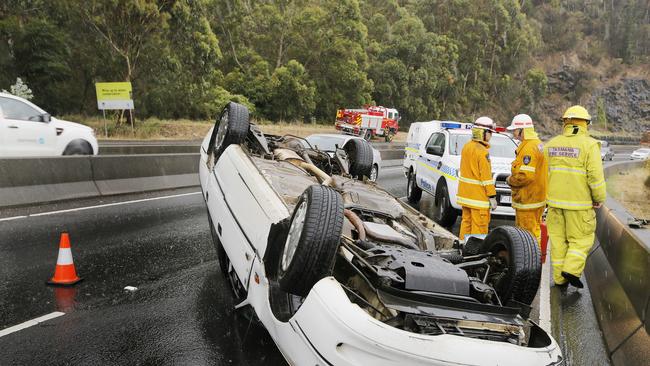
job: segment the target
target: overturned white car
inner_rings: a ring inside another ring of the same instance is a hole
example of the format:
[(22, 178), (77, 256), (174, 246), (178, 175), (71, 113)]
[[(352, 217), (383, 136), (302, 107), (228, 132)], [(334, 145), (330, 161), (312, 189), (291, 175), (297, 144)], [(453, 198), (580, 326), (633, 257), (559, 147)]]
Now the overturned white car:
[(372, 164), (372, 149), (366, 141), (358, 140), (332, 152), (310, 148), (300, 137), (265, 135), (249, 121), (247, 108), (229, 102), (201, 147), (200, 179), (221, 270), (230, 282), (239, 307), (251, 306), (289, 363), (295, 365), (558, 365), (564, 363), (559, 346), (549, 335), (528, 319), (529, 306), (539, 286), (541, 269), (540, 254), (534, 238), (526, 232), (512, 227), (498, 227), (483, 240), (472, 239), (462, 246), (454, 236), (368, 180)]

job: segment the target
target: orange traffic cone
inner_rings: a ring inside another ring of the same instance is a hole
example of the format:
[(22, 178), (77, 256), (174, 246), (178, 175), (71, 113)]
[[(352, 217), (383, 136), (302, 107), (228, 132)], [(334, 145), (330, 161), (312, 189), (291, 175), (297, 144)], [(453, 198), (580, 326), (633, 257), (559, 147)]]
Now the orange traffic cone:
[(83, 280), (77, 276), (73, 261), (68, 232), (63, 232), (61, 235), (58, 257), (54, 275), (47, 283), (51, 285), (59, 285), (68, 286), (73, 285)]

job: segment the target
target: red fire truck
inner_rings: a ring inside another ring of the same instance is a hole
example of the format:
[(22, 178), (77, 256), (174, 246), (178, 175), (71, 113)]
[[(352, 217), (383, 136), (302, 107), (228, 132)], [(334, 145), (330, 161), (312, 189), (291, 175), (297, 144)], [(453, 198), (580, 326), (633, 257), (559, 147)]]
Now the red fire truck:
[(369, 141), (375, 136), (384, 137), (386, 142), (390, 142), (398, 130), (398, 122), (400, 118), (398, 111), (392, 108), (388, 108), (381, 106), (367, 106), (361, 109), (339, 109), (337, 112), (335, 125), (336, 129), (344, 133), (362, 137)]

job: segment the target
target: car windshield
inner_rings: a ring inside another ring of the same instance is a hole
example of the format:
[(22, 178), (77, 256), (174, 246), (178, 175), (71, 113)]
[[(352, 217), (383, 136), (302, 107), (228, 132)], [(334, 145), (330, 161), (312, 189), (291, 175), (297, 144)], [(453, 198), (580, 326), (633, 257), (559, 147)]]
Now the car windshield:
[(635, 152), (640, 153), (644, 153), (642, 154), (650, 153), (650, 149), (640, 149)]
[(310, 136), (305, 139), (316, 149), (324, 151), (334, 151), (336, 148), (335, 144), (341, 148), (346, 139), (345, 137), (331, 136)]
[[(500, 158), (515, 158), (516, 154), (515, 155), (516, 145), (512, 140), (506, 136), (494, 134), (490, 141), (490, 156)], [(467, 134), (450, 134), (449, 148), (452, 155), (460, 155), (465, 144), (471, 139), (471, 135)]]

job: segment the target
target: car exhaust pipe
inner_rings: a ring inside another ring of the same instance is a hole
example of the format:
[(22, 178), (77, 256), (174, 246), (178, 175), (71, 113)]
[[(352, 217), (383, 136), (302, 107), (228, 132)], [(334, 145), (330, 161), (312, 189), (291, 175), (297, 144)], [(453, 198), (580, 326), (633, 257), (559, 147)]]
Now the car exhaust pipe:
[(317, 178), (321, 184), (330, 187), (334, 187), (334, 182), (333, 178), (323, 171), (314, 165), (307, 162), (294, 151), (289, 149), (279, 148), (274, 150), (274, 157), (279, 160), (288, 162), (292, 164), (305, 170)]
[(363, 221), (352, 211), (348, 209), (345, 209), (344, 212), (345, 217), (347, 218), (356, 229), (358, 233), (358, 239), (362, 241), (366, 239), (366, 233), (365, 229), (363, 225)]

